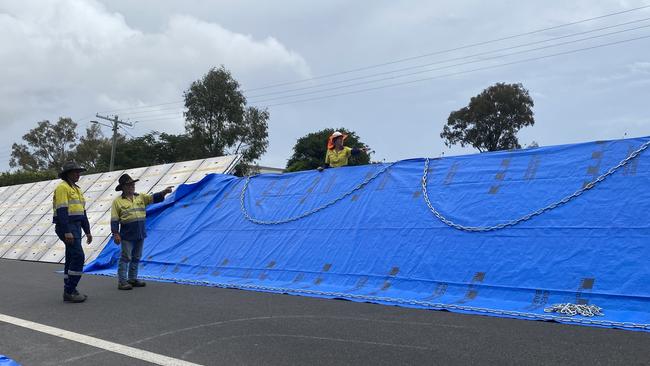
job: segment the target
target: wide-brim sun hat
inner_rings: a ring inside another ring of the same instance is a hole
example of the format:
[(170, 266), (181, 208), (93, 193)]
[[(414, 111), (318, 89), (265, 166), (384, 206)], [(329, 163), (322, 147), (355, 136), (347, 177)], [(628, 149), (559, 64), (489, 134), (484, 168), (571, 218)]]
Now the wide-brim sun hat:
[(65, 179), (66, 174), (72, 171), (76, 171), (83, 172), (87, 170), (79, 165), (77, 162), (73, 161), (68, 161), (63, 164), (61, 171), (58, 176), (62, 179)]
[(328, 139), (327, 148), (330, 150), (334, 149), (334, 139), (339, 138), (337, 137), (342, 137), (342, 138), (344, 142), (347, 137), (347, 135), (339, 131), (335, 131)]
[(123, 185), (128, 185), (126, 184), (134, 183), (139, 181), (139, 179), (133, 180), (128, 174), (124, 174), (119, 178), (118, 183), (120, 183), (116, 186), (115, 191), (122, 191), (123, 189)]

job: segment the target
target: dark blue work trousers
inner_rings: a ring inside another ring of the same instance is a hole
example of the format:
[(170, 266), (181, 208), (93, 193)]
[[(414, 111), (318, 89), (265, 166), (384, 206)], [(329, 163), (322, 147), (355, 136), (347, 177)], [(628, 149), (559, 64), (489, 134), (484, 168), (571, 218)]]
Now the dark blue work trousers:
[[(82, 276), (85, 257), (81, 242), (81, 223), (73, 223), (66, 227), (59, 225), (54, 226), (57, 235), (65, 244), (65, 255), (64, 278), (64, 291), (69, 294), (72, 294), (76, 292), (76, 288)], [(64, 235), (68, 229), (73, 234), (74, 240), (72, 244), (65, 243)]]

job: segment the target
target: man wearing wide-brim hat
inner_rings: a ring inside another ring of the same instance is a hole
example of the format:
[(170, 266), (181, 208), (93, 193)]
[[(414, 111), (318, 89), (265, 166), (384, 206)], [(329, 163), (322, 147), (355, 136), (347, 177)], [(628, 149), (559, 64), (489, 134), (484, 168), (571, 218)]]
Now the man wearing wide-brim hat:
[(76, 303), (85, 301), (88, 296), (78, 293), (77, 287), (82, 274), (85, 257), (81, 243), (81, 235), (82, 229), (86, 236), (88, 245), (93, 241), (85, 208), (85, 199), (81, 190), (77, 183), (80, 178), (80, 173), (86, 170), (74, 161), (68, 161), (63, 166), (58, 176), (63, 180), (55, 189), (53, 200), (53, 219), (56, 234), (65, 243), (64, 290), (63, 301)]
[(123, 193), (113, 201), (111, 212), (111, 229), (115, 245), (121, 245), (121, 254), (118, 267), (118, 290), (130, 290), (134, 287), (144, 287), (146, 283), (138, 279), (138, 268), (146, 235), (145, 225), (146, 215), (146, 206), (163, 201), (165, 196), (172, 192), (172, 187), (168, 187), (164, 190), (153, 195), (135, 193), (135, 183), (139, 180), (134, 180), (127, 174), (123, 174), (119, 179), (119, 183), (115, 189)]

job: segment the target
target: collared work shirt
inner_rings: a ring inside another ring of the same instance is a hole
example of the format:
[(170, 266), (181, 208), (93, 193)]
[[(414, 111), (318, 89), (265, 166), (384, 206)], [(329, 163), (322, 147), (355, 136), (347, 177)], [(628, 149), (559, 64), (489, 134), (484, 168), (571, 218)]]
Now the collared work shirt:
[(111, 212), (111, 231), (114, 233), (119, 233), (122, 239), (129, 241), (141, 240), (146, 238), (145, 222), (146, 218), (146, 205), (163, 201), (163, 196), (160, 192), (153, 195), (135, 193), (132, 200), (123, 195), (117, 198), (113, 202)]
[(66, 233), (72, 232), (71, 225), (80, 224), (83, 229), (86, 233), (90, 232), (90, 227), (85, 209), (85, 199), (81, 190), (75, 183), (71, 185), (67, 182), (63, 180), (56, 188), (53, 195), (53, 223), (62, 227)]
[(349, 157), (352, 155), (352, 148), (346, 146), (342, 148), (344, 149), (338, 150), (335, 148), (327, 151), (325, 160), (325, 164), (329, 164), (329, 166), (334, 168), (336, 167), (347, 166)]

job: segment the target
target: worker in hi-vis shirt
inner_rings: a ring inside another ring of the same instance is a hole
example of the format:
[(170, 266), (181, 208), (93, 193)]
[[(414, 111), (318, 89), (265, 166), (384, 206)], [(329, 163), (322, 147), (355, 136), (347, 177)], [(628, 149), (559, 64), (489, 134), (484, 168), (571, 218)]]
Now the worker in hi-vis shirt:
[(368, 151), (367, 147), (359, 148), (352, 148), (344, 146), (344, 142), (347, 137), (348, 136), (336, 130), (328, 139), (325, 160), (325, 164), (317, 168), (321, 172), (326, 168), (334, 168), (348, 165), (348, 161), (350, 157)]
[(80, 173), (86, 170), (72, 160), (64, 164), (58, 177), (63, 180), (56, 188), (53, 195), (53, 221), (57, 236), (65, 243), (64, 287), (63, 301), (77, 303), (84, 302), (87, 298), (86, 294), (81, 294), (76, 290), (82, 274), (85, 257), (81, 243), (82, 229), (86, 236), (88, 245), (93, 241), (85, 208), (85, 200), (80, 187), (76, 184), (80, 178)]
[(134, 287), (144, 287), (146, 283), (138, 279), (138, 268), (146, 235), (145, 227), (146, 213), (146, 206), (163, 201), (165, 196), (172, 192), (172, 187), (168, 187), (162, 191), (152, 195), (139, 193), (135, 193), (135, 183), (139, 180), (134, 180), (127, 174), (123, 174), (119, 179), (119, 183), (115, 190), (123, 193), (113, 201), (111, 212), (111, 229), (115, 244), (121, 245), (121, 254), (118, 266), (118, 290), (130, 290)]

